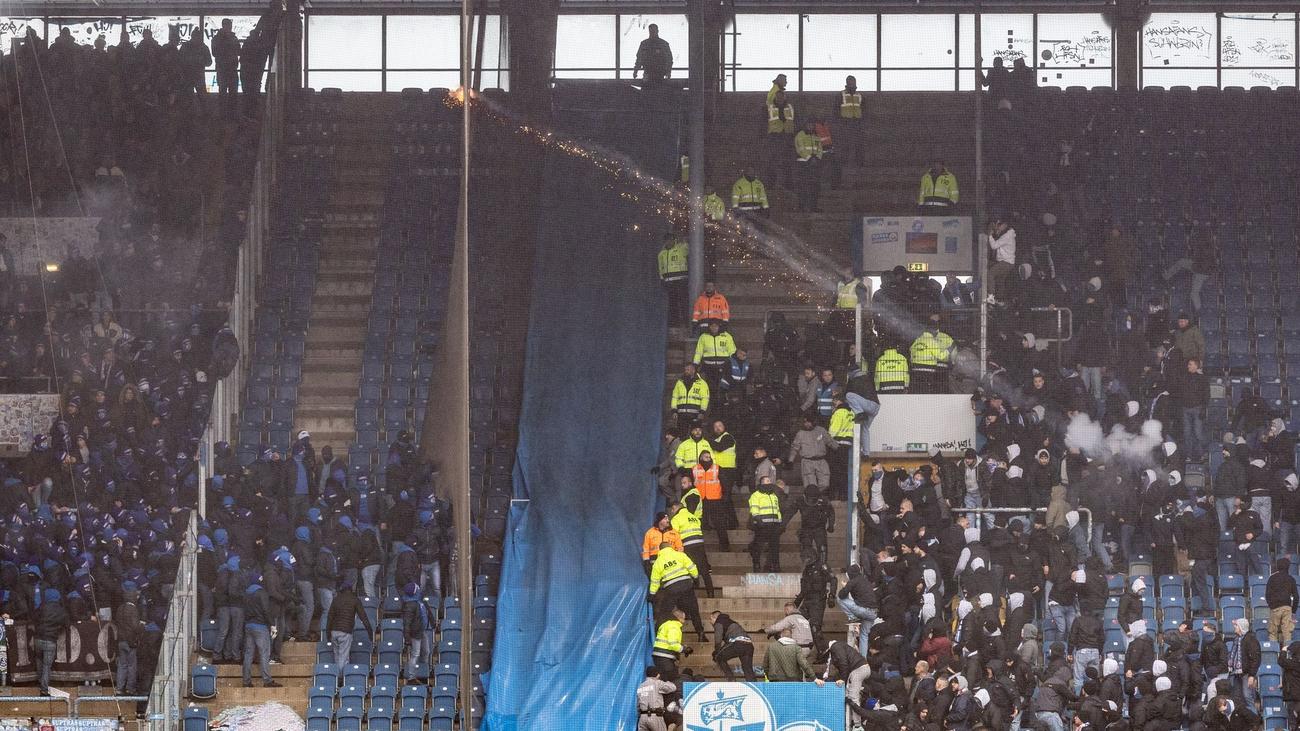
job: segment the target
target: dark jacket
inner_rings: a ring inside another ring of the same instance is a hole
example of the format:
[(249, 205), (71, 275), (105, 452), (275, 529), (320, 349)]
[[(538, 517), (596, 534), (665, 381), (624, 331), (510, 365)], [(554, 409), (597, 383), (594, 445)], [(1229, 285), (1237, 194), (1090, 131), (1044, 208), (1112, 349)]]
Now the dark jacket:
[(1221, 465), (1213, 480), (1213, 493), (1216, 499), (1231, 497), (1244, 497), (1246, 493), (1246, 445), (1239, 445), (1233, 444), (1230, 449), (1230, 455)]
[(1266, 587), (1265, 596), (1269, 609), (1284, 607), (1290, 607), (1294, 613), (1300, 611), (1300, 598), (1294, 578), (1285, 572), (1276, 572), (1269, 577)]
[(421, 639), (425, 630), (434, 630), (434, 611), (420, 598), (404, 599), (401, 605), (401, 615), (405, 636), (407, 640)]
[(1082, 611), (1071, 626), (1069, 637), (1069, 644), (1072, 652), (1084, 648), (1103, 649), (1105, 642), (1105, 633), (1101, 622), (1093, 615)]
[(1143, 634), (1131, 641), (1125, 654), (1125, 660), (1124, 667), (1136, 673), (1149, 671), (1155, 659), (1154, 646), (1149, 635)]
[(1121, 597), (1118, 608), (1117, 617), (1120, 629), (1127, 634), (1130, 625), (1135, 621), (1143, 618), (1142, 600), (1140, 596), (1129, 590)]
[(1241, 655), (1242, 675), (1247, 676), (1253, 676), (1257, 674), (1261, 659), (1261, 649), (1259, 641), (1254, 632), (1248, 632), (1237, 639), (1241, 644)]
[(70, 617), (61, 601), (45, 601), (36, 610), (34, 620), (35, 625), (34, 636), (36, 640), (57, 641), (64, 633), (71, 624)]
[(844, 641), (837, 641), (829, 647), (827, 670), (831, 679), (847, 679), (851, 673), (866, 664), (866, 660), (857, 650)]
[(269, 593), (259, 585), (253, 584), (246, 590), (243, 603), (245, 624), (259, 624), (270, 628), (275, 622), (276, 614), (271, 605), (271, 599)]
[(339, 591), (335, 597), (330, 609), (326, 624), (326, 630), (332, 631), (352, 633), (355, 618), (359, 617), (368, 633), (373, 633), (372, 626), (361, 602), (352, 589), (344, 589)]
[(113, 623), (118, 642), (126, 644), (131, 647), (137, 647), (145, 625), (140, 620), (138, 608), (131, 602), (124, 602), (113, 611)]
[(1292, 642), (1286, 652), (1279, 654), (1278, 663), (1283, 671), (1282, 684), (1283, 700), (1287, 702), (1300, 702), (1300, 642)]

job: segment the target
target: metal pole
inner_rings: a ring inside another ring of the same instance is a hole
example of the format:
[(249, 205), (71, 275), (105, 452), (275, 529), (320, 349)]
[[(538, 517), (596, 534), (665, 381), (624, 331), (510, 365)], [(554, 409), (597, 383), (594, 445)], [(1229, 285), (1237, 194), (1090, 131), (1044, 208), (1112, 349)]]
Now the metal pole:
[(854, 424), (853, 453), (849, 461), (850, 465), (849, 483), (848, 508), (846, 519), (849, 527), (848, 536), (848, 565), (858, 564), (858, 550), (860, 538), (859, 522), (856, 511), (858, 496), (859, 477), (861, 473), (862, 441), (862, 424)]
[[(464, 446), (467, 451), (470, 445), (469, 403), (470, 336), (469, 283), (469, 219), (471, 147), (471, 37), (474, 0), (463, 0), (461, 8), (461, 50), (462, 132), (458, 236), (459, 270), (453, 274), (460, 282), (461, 310), (464, 314), (459, 348), (461, 361), (458, 376), (460, 397), (465, 399), (461, 422), (457, 427), (464, 435)], [(454, 528), (456, 537), (458, 593), (463, 616), (471, 616), (473, 596), (473, 574), (472, 570), (469, 453), (465, 452), (458, 474), (452, 475), (453, 489), (456, 497), (454, 507)], [(472, 670), (473, 632), (461, 632), (460, 663), (459, 669), (461, 696), (461, 728), (472, 728), (473, 691), (474, 686)]]
[[(690, 74), (690, 142), (689, 151), (690, 173), (689, 185), (690, 189), (688, 278), (689, 289), (688, 309), (703, 290), (706, 269), (704, 239), (704, 223), (703, 204), (705, 180), (705, 128), (704, 119), (706, 92), (703, 81), (705, 77), (704, 60), (705, 53), (692, 54)], [(707, 39), (706, 20), (701, 2), (694, 2), (693, 9), (694, 31), (701, 37), (697, 47), (702, 48)], [(674, 318), (683, 314), (674, 312)]]
[(981, 381), (987, 374), (988, 350), (988, 259), (981, 237), (984, 225), (983, 122), (983, 95), (980, 79), (982, 68), (982, 3), (977, 1), (974, 19), (974, 50), (976, 62), (975, 77), (975, 169), (976, 187), (974, 226), (974, 244), (980, 289), (979, 293), (980, 321), (980, 345), (979, 360)]

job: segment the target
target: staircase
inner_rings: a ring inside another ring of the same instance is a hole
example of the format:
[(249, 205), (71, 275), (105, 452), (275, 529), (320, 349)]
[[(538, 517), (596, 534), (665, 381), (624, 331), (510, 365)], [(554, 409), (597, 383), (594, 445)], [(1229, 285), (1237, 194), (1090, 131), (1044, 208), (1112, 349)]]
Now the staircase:
[(307, 642), (286, 641), (282, 650), (282, 663), (270, 665), (272, 678), (284, 687), (278, 688), (262, 688), (258, 665), (254, 664), (252, 668), (253, 687), (245, 688), (242, 684), (242, 666), (238, 664), (225, 664), (217, 666), (217, 697), (208, 701), (192, 700), (188, 704), (206, 707), (212, 719), (228, 708), (274, 702), (288, 706), (305, 719), (316, 657), (315, 644)]
[[(797, 533), (802, 517), (797, 515), (780, 537), (780, 563), (783, 573), (753, 573), (747, 548), (753, 534), (746, 528), (729, 531), (730, 551), (722, 551), (713, 532), (706, 530), (706, 546), (717, 596), (711, 600), (702, 589), (697, 592), (699, 606), (709, 642), (700, 644), (688, 620), (684, 626), (683, 644), (693, 648), (693, 654), (681, 662), (682, 666), (705, 678), (723, 678), (722, 674), (712, 659), (712, 627), (709, 621), (710, 611), (724, 612), (750, 632), (754, 646), (754, 664), (760, 666), (769, 640), (762, 629), (784, 617), (784, 604), (798, 595), (801, 564)], [(832, 503), (836, 514), (836, 531), (828, 536), (828, 563), (834, 575), (843, 571), (847, 555), (847, 505), (843, 502)], [(823, 619), (823, 634), (829, 639), (840, 639), (846, 636), (847, 626), (846, 616), (837, 606), (827, 606)], [(742, 525), (747, 525), (747, 496), (734, 496), (733, 501)], [(797, 481), (797, 472), (782, 476)], [(801, 488), (791, 488), (792, 497), (802, 492)]]
[(379, 232), (390, 149), (386, 141), (372, 134), (384, 107), (377, 112), (372, 95), (345, 95), (340, 119), (335, 129), (335, 174), (322, 232), (320, 261), (306, 341), (302, 380), (294, 416), (295, 430), (309, 430), (316, 448), (329, 444), (340, 454), (355, 440), (355, 402), (361, 377), (363, 348), (371, 299)]

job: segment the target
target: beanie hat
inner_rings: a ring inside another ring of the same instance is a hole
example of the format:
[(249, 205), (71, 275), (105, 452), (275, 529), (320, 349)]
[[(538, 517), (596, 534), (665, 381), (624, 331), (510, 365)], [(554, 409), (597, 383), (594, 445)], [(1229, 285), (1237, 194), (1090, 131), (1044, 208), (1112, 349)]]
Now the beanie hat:
[(1100, 276), (1095, 276), (1090, 278), (1087, 283), (1089, 291), (1096, 292), (1100, 290), (1102, 286), (1102, 280)]
[(964, 618), (973, 610), (973, 606), (970, 601), (962, 599), (958, 604), (957, 611), (959, 618)]
[(1158, 676), (1164, 675), (1168, 669), (1167, 663), (1162, 660), (1154, 660), (1152, 666), (1152, 674)]
[(1108, 657), (1103, 660), (1102, 669), (1103, 676), (1108, 676), (1117, 673), (1119, 668), (1118, 662), (1114, 659)]
[(1017, 444), (1013, 443), (1008, 445), (1006, 449), (1007, 461), (1013, 461), (1019, 457), (1021, 453), (1021, 447)]
[(1131, 584), (1131, 590), (1135, 593), (1139, 593), (1145, 589), (1146, 585), (1143, 579), (1137, 577)]
[(1170, 678), (1166, 676), (1160, 676), (1155, 681), (1155, 688), (1157, 692), (1161, 692), (1170, 690), (1172, 685)]
[(993, 597), (991, 593), (985, 592), (978, 595), (978, 600), (981, 607), (988, 607), (993, 605)]

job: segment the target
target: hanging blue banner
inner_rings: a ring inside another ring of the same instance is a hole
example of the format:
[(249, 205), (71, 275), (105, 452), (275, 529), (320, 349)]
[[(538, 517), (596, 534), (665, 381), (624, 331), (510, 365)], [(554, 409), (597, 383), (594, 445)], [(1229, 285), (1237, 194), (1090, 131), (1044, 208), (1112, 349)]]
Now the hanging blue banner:
[(844, 688), (833, 684), (822, 686), (804, 682), (773, 682), (755, 683), (733, 682), (711, 682), (707, 683), (685, 683), (682, 710), (685, 731), (845, 731)]

